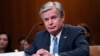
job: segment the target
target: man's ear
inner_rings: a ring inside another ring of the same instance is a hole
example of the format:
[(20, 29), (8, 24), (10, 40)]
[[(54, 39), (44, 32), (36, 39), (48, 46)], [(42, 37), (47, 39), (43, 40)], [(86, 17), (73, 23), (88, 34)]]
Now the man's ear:
[(63, 15), (65, 14), (61, 15), (61, 17), (63, 20), (64, 22), (65, 18), (65, 15)]

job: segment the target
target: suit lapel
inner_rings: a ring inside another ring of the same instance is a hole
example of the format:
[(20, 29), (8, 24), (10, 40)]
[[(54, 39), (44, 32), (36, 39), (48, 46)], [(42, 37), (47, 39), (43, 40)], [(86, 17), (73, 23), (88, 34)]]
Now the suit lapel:
[(63, 48), (65, 44), (66, 40), (68, 37), (67, 38), (68, 32), (68, 30), (66, 25), (64, 25), (62, 32), (59, 43), (59, 51), (60, 53)]
[(50, 51), (49, 48), (50, 50), (49, 46), (50, 48), (50, 37), (49, 33), (46, 33), (44, 37), (44, 42), (43, 40), (44, 44), (44, 48), (49, 51)]

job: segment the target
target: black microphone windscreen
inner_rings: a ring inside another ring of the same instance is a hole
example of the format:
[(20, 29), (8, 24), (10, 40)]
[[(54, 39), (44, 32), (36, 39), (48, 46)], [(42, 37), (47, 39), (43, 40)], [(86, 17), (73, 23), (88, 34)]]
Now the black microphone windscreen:
[(39, 24), (40, 26), (44, 25), (43, 22), (40, 22)]

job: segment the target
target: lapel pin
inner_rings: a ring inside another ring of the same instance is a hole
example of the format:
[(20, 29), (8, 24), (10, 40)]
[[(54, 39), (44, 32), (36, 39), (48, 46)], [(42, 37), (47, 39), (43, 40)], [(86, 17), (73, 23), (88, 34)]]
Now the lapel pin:
[(63, 37), (66, 38), (67, 38), (67, 36)]

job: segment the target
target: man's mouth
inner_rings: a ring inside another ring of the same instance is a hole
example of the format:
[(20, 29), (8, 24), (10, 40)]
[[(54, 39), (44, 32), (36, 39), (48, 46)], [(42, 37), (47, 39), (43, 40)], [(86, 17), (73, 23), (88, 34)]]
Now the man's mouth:
[(50, 29), (54, 29), (56, 27), (54, 26), (52, 27), (47, 27)]

